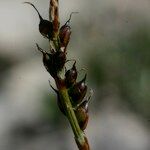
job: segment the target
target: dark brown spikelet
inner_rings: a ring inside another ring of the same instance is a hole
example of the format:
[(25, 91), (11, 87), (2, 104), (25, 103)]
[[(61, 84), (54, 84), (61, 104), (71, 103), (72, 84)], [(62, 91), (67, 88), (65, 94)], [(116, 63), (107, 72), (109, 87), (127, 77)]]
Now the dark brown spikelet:
[(75, 84), (77, 77), (77, 73), (78, 75), (77, 70), (75, 65), (76, 63), (76, 61), (75, 61), (71, 69), (68, 70), (65, 74), (65, 82), (67, 87), (73, 86)]
[(53, 27), (51, 22), (46, 20), (42, 20), (41, 22), (40, 20), (39, 27), (39, 31), (43, 36), (48, 38), (50, 41), (52, 37), (52, 32), (53, 28), (52, 30)]
[(43, 56), (43, 63), (46, 69), (54, 79), (55, 78), (57, 77), (57, 73), (62, 70), (66, 61), (66, 54), (63, 52), (59, 51), (55, 52), (53, 50), (53, 53), (48, 53), (40, 48), (38, 45), (39, 44), (36, 44), (39, 51), (42, 52)]
[(87, 85), (85, 84), (86, 76), (85, 74), (85, 76), (81, 81), (77, 82), (74, 86), (69, 89), (69, 94), (72, 100), (75, 104), (78, 104), (82, 101), (85, 96), (87, 92)]
[(66, 51), (67, 46), (70, 40), (71, 31), (70, 22), (72, 15), (72, 14), (77, 13), (79, 12), (72, 12), (70, 15), (70, 16), (67, 22), (61, 27), (59, 32), (60, 44), (61, 49), (65, 49), (63, 50)]
[(54, 54), (52, 53), (48, 53), (39, 47), (37, 43), (36, 45), (38, 49), (43, 55), (43, 63), (46, 69), (50, 74), (53, 78), (57, 75), (57, 71), (56, 70), (53, 66), (54, 66)]
[(52, 22), (51, 22), (47, 20), (43, 19), (36, 7), (31, 3), (29, 2), (24, 2), (25, 4), (29, 4), (30, 5), (35, 9), (38, 14), (40, 20), (39, 27), (39, 31), (43, 36), (48, 38), (49, 39), (53, 38), (52, 37), (52, 35), (53, 27)]
[(70, 40), (71, 30), (71, 28), (68, 23), (64, 25), (60, 28), (59, 36), (60, 40), (60, 47), (64, 49), (65, 52), (66, 50), (66, 48)]

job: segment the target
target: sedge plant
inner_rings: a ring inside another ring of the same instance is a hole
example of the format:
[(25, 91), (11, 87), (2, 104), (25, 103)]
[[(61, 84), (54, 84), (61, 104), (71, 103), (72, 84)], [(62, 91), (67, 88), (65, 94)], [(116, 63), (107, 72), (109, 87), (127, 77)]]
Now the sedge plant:
[(68, 61), (67, 56), (67, 47), (70, 40), (71, 33), (70, 20), (73, 13), (77, 13), (78, 12), (73, 12), (70, 14), (70, 18), (68, 20), (64, 25), (60, 27), (59, 14), (59, 1), (57, 0), (50, 0), (49, 7), (49, 20), (47, 20), (43, 19), (36, 7), (31, 3), (29, 2), (23, 2), (30, 5), (37, 11), (40, 20), (39, 27), (39, 31), (44, 37), (48, 39), (49, 43), (49, 50), (46, 51), (41, 48), (37, 43), (36, 45), (38, 50), (42, 53), (43, 57), (43, 63), (45, 67), (48, 72), (53, 78), (55, 81), (57, 89), (53, 88), (52, 84), (51, 87), (57, 95), (57, 103), (59, 108), (64, 115), (68, 120), (71, 126), (72, 130), (74, 134), (74, 138), (78, 147), (79, 150), (90, 150), (90, 146), (89, 145), (88, 140), (84, 132), (87, 126), (89, 116), (88, 111), (88, 103), (91, 96), (91, 94), (89, 97), (85, 98), (87, 91), (88, 88), (86, 84), (86, 73), (85, 75), (81, 81), (77, 81), (78, 73), (76, 66), (76, 62), (75, 59), (72, 68), (71, 68), (67, 70), (65, 66), (66, 62)]

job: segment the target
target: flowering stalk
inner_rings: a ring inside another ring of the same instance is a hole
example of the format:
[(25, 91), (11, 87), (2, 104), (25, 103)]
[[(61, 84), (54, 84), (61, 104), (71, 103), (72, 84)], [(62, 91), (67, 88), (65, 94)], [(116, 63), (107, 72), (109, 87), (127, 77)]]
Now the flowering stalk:
[(67, 46), (69, 42), (71, 33), (71, 28), (69, 24), (71, 18), (72, 12), (69, 19), (62, 27), (60, 27), (59, 16), (59, 4), (58, 0), (50, 0), (49, 15), (49, 21), (43, 19), (38, 11), (33, 4), (29, 2), (24, 2), (31, 5), (35, 8), (38, 13), (40, 19), (39, 30), (41, 34), (49, 40), (50, 44), (50, 48), (48, 52), (42, 49), (37, 45), (38, 50), (43, 54), (43, 63), (46, 69), (49, 73), (54, 79), (56, 84), (57, 89), (55, 89), (50, 85), (57, 95), (57, 100), (58, 106), (61, 111), (68, 119), (72, 128), (74, 135), (75, 140), (79, 149), (80, 150), (90, 150), (89, 146), (88, 141), (84, 132), (87, 126), (89, 116), (88, 115), (88, 103), (91, 96), (85, 99), (86, 98), (84, 98), (87, 92), (87, 86), (85, 82), (86, 80), (86, 74), (85, 76), (82, 80), (78, 82), (76, 81), (78, 74), (78, 72), (76, 68), (76, 60), (74, 63), (71, 69), (67, 70), (66, 68), (64, 76), (62, 78), (63, 69), (64, 71), (65, 64), (67, 61), (67, 56), (66, 50), (67, 52)]

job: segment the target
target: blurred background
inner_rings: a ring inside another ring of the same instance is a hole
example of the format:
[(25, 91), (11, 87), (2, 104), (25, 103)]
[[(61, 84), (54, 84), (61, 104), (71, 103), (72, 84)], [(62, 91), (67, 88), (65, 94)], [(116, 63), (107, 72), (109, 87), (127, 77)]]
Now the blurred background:
[[(80, 13), (73, 16), (71, 21), (72, 35), (68, 48), (68, 58), (76, 59), (78, 69), (86, 68), (88, 74), (87, 85), (95, 91), (89, 105), (89, 111), (90, 117), (88, 126), (86, 131), (92, 150), (150, 150), (150, 78), (150, 0), (104, 0), (60, 0), (60, 17), (61, 25), (63, 25), (72, 11), (77, 11)], [(70, 126), (66, 118), (60, 112), (57, 107), (55, 94), (51, 89), (49, 85), (48, 80), (55, 85), (53, 80), (43, 66), (41, 53), (36, 50), (35, 43), (38, 43), (43, 49), (48, 50), (49, 46), (48, 41), (41, 36), (38, 30), (39, 19), (34, 9), (28, 5), (22, 4), (23, 0), (0, 0), (0, 16), (1, 20), (0, 27), (0, 117), (0, 150), (75, 150), (77, 149)], [(31, 0), (40, 12), (43, 18), (48, 18), (49, 0)], [(83, 77), (85, 72), (79, 72), (79, 80)]]

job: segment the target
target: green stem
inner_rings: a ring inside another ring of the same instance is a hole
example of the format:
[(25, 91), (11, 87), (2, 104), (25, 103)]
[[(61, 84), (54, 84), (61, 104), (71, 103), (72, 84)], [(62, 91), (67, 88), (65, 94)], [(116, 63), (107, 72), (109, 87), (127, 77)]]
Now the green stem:
[(66, 110), (66, 114), (69, 121), (71, 125), (72, 129), (74, 133), (75, 138), (78, 142), (79, 143), (81, 144), (79, 145), (84, 145), (85, 141), (85, 137), (84, 133), (80, 128), (75, 114), (71, 103), (69, 97), (67, 89), (63, 87), (63, 88), (59, 90), (59, 92), (61, 99), (62, 103), (64, 106)]

